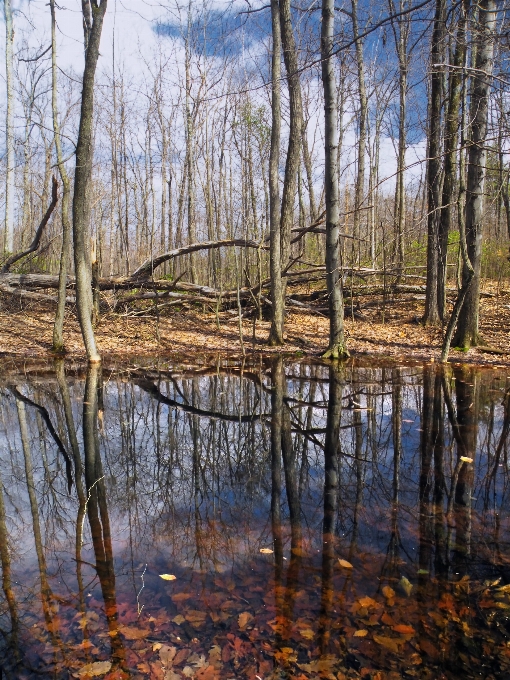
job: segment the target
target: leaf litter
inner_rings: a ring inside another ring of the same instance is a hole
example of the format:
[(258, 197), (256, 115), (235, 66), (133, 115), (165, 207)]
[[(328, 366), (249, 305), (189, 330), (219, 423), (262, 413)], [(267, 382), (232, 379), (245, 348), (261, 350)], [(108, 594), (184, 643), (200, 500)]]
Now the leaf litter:
[[(108, 655), (110, 636), (101, 599), (90, 598), (87, 620), (98, 627), (89, 632), (89, 645), (85, 648), (78, 643), (82, 631), (76, 620), (66, 624), (66, 609), (62, 610), (61, 634), (68, 649), (74, 649), (70, 672), (76, 678), (103, 677), (107, 680), (116, 680), (129, 670), (138, 678), (220, 680), (234, 678), (274, 678), (275, 667), (293, 678), (376, 678), (394, 680), (399, 677), (433, 680), (442, 677), (442, 667), (457, 668), (444, 677), (464, 679), (479, 677), (482, 668), (487, 680), (510, 676), (510, 656), (504, 626), (510, 611), (510, 588), (498, 580), (484, 582), (466, 579), (441, 584), (442, 594), (437, 598), (439, 581), (428, 577), (419, 588), (406, 577), (406, 589), (396, 577), (392, 584), (378, 585), (381, 563), (372, 556), (358, 557), (354, 582), (345, 590), (345, 571), (334, 569), (330, 586), (332, 598), (326, 612), (321, 604), (321, 580), (315, 577), (319, 564), (315, 556), (303, 550), (299, 558), (302, 577), (299, 582), (289, 581), (294, 565), (288, 566), (287, 576), (277, 583), (273, 564), (259, 557), (249, 560), (233, 582), (230, 573), (220, 573), (210, 577), (197, 573), (175, 580), (176, 591), (170, 598), (163, 587), (151, 591), (141, 615), (125, 593), (119, 602), (116, 635), (122, 646), (122, 660), (112, 658), (91, 661), (89, 654)], [(47, 656), (46, 670), (60, 671), (64, 666), (52, 665)], [(487, 658), (492, 658), (493, 671), (487, 670)], [(40, 624), (44, 640), (44, 624)]]

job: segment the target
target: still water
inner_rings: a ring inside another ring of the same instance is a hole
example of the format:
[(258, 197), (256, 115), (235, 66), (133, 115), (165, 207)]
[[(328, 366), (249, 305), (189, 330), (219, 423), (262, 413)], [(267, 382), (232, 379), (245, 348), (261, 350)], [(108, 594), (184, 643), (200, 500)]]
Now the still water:
[(483, 370), (457, 365), (443, 370), (435, 364), (381, 367), (351, 363), (338, 367), (277, 359), (249, 365), (220, 364), (199, 369), (171, 364), (78, 369), (62, 364), (4, 375), (0, 382), (0, 665), (2, 678), (153, 678), (158, 680), (281, 679), (510, 678), (510, 562), (509, 485), (510, 377), (505, 370)]

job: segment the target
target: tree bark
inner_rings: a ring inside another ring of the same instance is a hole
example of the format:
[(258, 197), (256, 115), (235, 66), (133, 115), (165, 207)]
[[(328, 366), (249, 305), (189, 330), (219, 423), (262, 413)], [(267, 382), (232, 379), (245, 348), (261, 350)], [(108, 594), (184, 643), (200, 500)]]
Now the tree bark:
[(100, 357), (96, 344), (92, 322), (93, 306), (89, 249), (89, 227), (91, 206), (90, 193), (92, 174), (93, 144), (94, 86), (103, 21), (107, 6), (107, 0), (91, 0), (87, 8), (84, 3), (83, 10), (86, 39), (85, 64), (82, 89), (80, 120), (77, 145), (73, 205), (73, 234), (77, 300), (77, 310), (83, 339), (89, 362), (100, 362)]
[(470, 0), (463, 0), (461, 5), (456, 38), (455, 53), (449, 81), (449, 98), (445, 124), (444, 177), (440, 217), (438, 229), (438, 258), (437, 297), (439, 318), (443, 321), (445, 317), (446, 309), (447, 249), (449, 232), (452, 224), (456, 178), (456, 163), (459, 132), (459, 119), (462, 97), (462, 85), (464, 74), (462, 68), (465, 64), (466, 54), (466, 31), (467, 13), (469, 9)]
[(424, 324), (429, 325), (436, 325), (440, 320), (438, 304), (438, 264), (439, 258), (438, 229), (440, 202), (441, 174), (441, 133), (442, 83), (443, 74), (442, 69), (438, 65), (442, 60), (444, 50), (445, 0), (436, 0), (436, 5), (431, 50), (431, 66), (432, 72), (430, 89), (427, 164), (427, 284), (425, 305)]
[(468, 254), (474, 273), (470, 272), (469, 268), (464, 262), (463, 277), (464, 284), (472, 275), (472, 280), (459, 316), (456, 333), (453, 340), (454, 345), (466, 349), (479, 343), (478, 322), (479, 318), (480, 278), (483, 229), (484, 194), (487, 150), (485, 144), (487, 132), (489, 97), (492, 79), (494, 51), (494, 33), (496, 21), (496, 0), (481, 0), (479, 7), (479, 21), (475, 28), (477, 49), (470, 106), (470, 116), (471, 124), (469, 137), (465, 219), (466, 223), (466, 238)]
[(63, 188), (61, 215), (62, 227), (62, 240), (59, 273), (59, 279), (58, 300), (53, 331), (53, 351), (59, 353), (64, 351), (63, 327), (65, 310), (67, 274), (68, 274), (71, 239), (71, 225), (69, 219), (70, 181), (63, 160), (58, 113), (56, 31), (55, 0), (50, 0), (51, 24), (52, 88), (52, 111), (54, 139), (56, 158)]
[(332, 54), (334, 47), (334, 0), (323, 0), (322, 11), (321, 45), (322, 77), (324, 93), (325, 127), (325, 192), (326, 214), (326, 272), (328, 295), (330, 330), (329, 337), (329, 345), (324, 357), (337, 359), (349, 356), (345, 346), (344, 329), (344, 310), (342, 288), (342, 270), (339, 227), (340, 216), (338, 176), (338, 104), (335, 73)]
[(293, 224), (295, 196), (296, 192), (298, 167), (300, 162), (303, 119), (302, 110), (302, 102), (298, 60), (296, 44), (292, 25), (290, 0), (280, 0), (280, 17), (281, 33), (284, 61), (286, 69), (289, 94), (289, 135), (281, 209), (281, 243), (282, 267), (286, 268), (290, 255), (290, 235)]
[(281, 131), (281, 36), (279, 0), (271, 0), (272, 35), (273, 39), (272, 52), (272, 98), (271, 102), (272, 116), (269, 168), (270, 218), (270, 267), (272, 311), (269, 344), (273, 346), (282, 345), (284, 341), (284, 306), (285, 298), (284, 283), (282, 279), (282, 241), (280, 217), (281, 206), (279, 184), (280, 135)]
[(5, 221), (5, 230), (4, 251), (11, 254), (14, 250), (14, 185), (15, 157), (13, 120), (14, 114), (14, 93), (13, 70), (13, 54), (14, 32), (11, 0), (4, 0), (4, 14), (6, 29), (6, 53), (5, 51), (6, 69), (7, 108), (6, 115), (6, 148), (7, 152), (6, 167)]
[(368, 112), (368, 103), (365, 84), (364, 57), (363, 52), (363, 43), (359, 36), (358, 16), (357, 12), (358, 6), (358, 0), (351, 0), (353, 32), (356, 54), (358, 83), (359, 109), (358, 163), (357, 168), (357, 175), (355, 187), (355, 193), (353, 227), (353, 237), (360, 237), (361, 209), (364, 199), (365, 177), (365, 156), (367, 136)]

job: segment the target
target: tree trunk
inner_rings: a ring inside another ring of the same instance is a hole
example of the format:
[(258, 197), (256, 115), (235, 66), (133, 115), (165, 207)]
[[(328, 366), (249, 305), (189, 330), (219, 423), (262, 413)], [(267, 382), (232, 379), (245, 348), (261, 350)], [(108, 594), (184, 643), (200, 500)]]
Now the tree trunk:
[(90, 194), (92, 175), (93, 143), (94, 83), (103, 21), (107, 5), (107, 0), (91, 0), (92, 21), (84, 5), (84, 27), (90, 23), (90, 29), (87, 33), (79, 129), (77, 145), (73, 205), (73, 233), (77, 299), (77, 311), (83, 338), (89, 362), (99, 362), (100, 358), (96, 344), (92, 322), (93, 307), (89, 250), (89, 228), (91, 204)]
[(279, 0), (271, 0), (272, 34), (273, 38), (272, 55), (272, 98), (271, 102), (272, 114), (271, 142), (270, 149), (269, 172), (270, 212), (270, 266), (272, 310), (271, 319), (271, 328), (269, 338), (269, 345), (283, 345), (284, 317), (284, 284), (282, 280), (282, 245), (281, 240), (279, 174), (281, 111), (281, 38)]
[(56, 33), (55, 0), (50, 0), (51, 24), (52, 70), (52, 110), (54, 139), (56, 154), (56, 158), (63, 188), (61, 215), (62, 227), (62, 240), (59, 276), (58, 300), (53, 331), (53, 351), (59, 353), (64, 351), (63, 327), (65, 310), (67, 277), (68, 273), (71, 238), (71, 227), (69, 219), (70, 181), (63, 160), (60, 133), (60, 126), (58, 117)]
[(302, 110), (302, 102), (297, 51), (292, 24), (290, 0), (280, 0), (280, 17), (281, 33), (284, 61), (286, 69), (289, 94), (289, 135), (281, 209), (281, 243), (282, 265), (285, 269), (288, 263), (290, 255), (290, 237), (293, 224), (295, 196), (296, 192), (298, 167), (300, 162), (303, 119)]
[(468, 141), (469, 146), (467, 175), (465, 220), (466, 224), (466, 238), (469, 260), (474, 271), (473, 276), (465, 262), (463, 269), (463, 283), (472, 276), (472, 281), (459, 316), (456, 333), (453, 341), (454, 345), (467, 349), (479, 342), (478, 324), (479, 318), (480, 277), (483, 230), (484, 188), (486, 172), (486, 161), (487, 153), (485, 143), (487, 131), (489, 97), (492, 77), (494, 46), (494, 34), (496, 19), (496, 0), (482, 0), (479, 7), (479, 23), (475, 26), (477, 50), (470, 107), (471, 126)]
[(324, 356), (336, 359), (349, 356), (345, 346), (344, 329), (344, 312), (342, 288), (342, 270), (339, 227), (340, 215), (338, 175), (338, 102), (334, 64), (332, 55), (334, 47), (334, 0), (323, 0), (322, 11), (321, 45), (322, 77), (324, 92), (325, 122), (325, 192), (326, 214), (326, 272), (328, 295), (330, 331), (328, 348)]
[(438, 234), (438, 261), (437, 294), (438, 310), (440, 319), (444, 321), (446, 310), (447, 249), (448, 243), (448, 235), (451, 227), (453, 214), (456, 172), (455, 173), (458, 141), (460, 107), (462, 98), (462, 85), (464, 74), (462, 68), (465, 64), (466, 52), (466, 23), (470, 0), (463, 0), (460, 10), (456, 39), (455, 53), (450, 76), (448, 109), (445, 123), (444, 178)]
[(427, 326), (437, 324), (440, 320), (438, 304), (438, 265), (439, 257), (438, 230), (440, 199), (441, 175), (441, 138), (442, 70), (437, 64), (441, 63), (444, 50), (445, 7), (445, 0), (436, 0), (436, 5), (431, 50), (431, 65), (432, 71), (429, 110), (427, 181), (427, 280), (424, 322)]
[[(407, 47), (409, 31), (409, 16), (400, 19), (392, 20), (392, 24), (399, 66), (399, 112), (398, 135), (397, 170), (395, 193), (395, 206), (394, 210), (396, 231), (395, 235), (396, 239), (395, 249), (397, 262), (399, 270), (403, 268), (404, 260), (405, 203), (405, 167), (406, 133), (407, 96), (408, 64), (409, 60)], [(390, 13), (396, 14), (393, 0), (389, 0)], [(398, 9), (402, 11), (404, 6), (402, 1)], [(371, 202), (374, 202), (372, 197)]]
[(6, 166), (5, 222), (4, 251), (12, 255), (14, 248), (14, 184), (15, 158), (13, 121), (14, 111), (13, 54), (14, 33), (11, 0), (4, 0), (4, 14), (6, 29), (6, 50), (5, 54), (6, 64), (7, 107), (6, 116), (6, 149), (7, 153)]
[[(353, 221), (353, 236), (360, 238), (361, 209), (364, 199), (365, 177), (365, 156), (367, 136), (368, 112), (368, 103), (365, 84), (364, 57), (363, 52), (363, 43), (359, 36), (358, 18), (357, 14), (358, 4), (358, 0), (351, 0), (353, 32), (355, 43), (358, 83), (359, 111), (358, 159)], [(355, 242), (353, 240), (353, 250)]]

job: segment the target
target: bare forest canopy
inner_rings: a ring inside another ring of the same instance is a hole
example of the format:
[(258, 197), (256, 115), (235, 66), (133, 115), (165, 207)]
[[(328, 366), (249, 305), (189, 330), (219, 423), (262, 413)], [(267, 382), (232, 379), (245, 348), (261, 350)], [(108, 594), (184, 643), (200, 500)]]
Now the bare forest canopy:
[(0, 163), (0, 200), (6, 217), (0, 233), (0, 305), (27, 300), (58, 303), (53, 348), (63, 350), (62, 324), (64, 304), (75, 305), (89, 358), (98, 358), (93, 329), (103, 310), (169, 311), (197, 305), (215, 311), (233, 307), (242, 316), (271, 317), (271, 344), (283, 343), (285, 305), (330, 316), (329, 351), (334, 358), (348, 353), (343, 334), (343, 301), (387, 291), (425, 293), (424, 323), (445, 326), (444, 359), (451, 342), (464, 348), (483, 343), (477, 328), (481, 278), (503, 279), (510, 275), (507, 255), (510, 235), (509, 42), (508, 8), (505, 2), (461, 0), (312, 2), (273, 0), (268, 4), (235, 3), (227, 9), (215, 3), (162, 3), (160, 19), (152, 24), (152, 43), (134, 49), (128, 65), (104, 44), (103, 19), (117, 9), (105, 0), (85, 0), (75, 22), (84, 26), (84, 66), (68, 67), (58, 27), (63, 10), (52, 0), (34, 24), (8, 0), (3, 0), (6, 44), (5, 150)]

